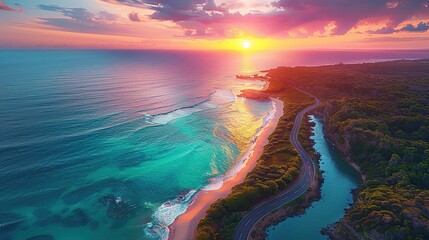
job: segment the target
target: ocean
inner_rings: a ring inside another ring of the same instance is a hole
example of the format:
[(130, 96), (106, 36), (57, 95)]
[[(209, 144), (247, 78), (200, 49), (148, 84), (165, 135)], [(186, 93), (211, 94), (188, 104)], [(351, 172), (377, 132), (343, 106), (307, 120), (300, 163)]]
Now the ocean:
[(429, 58), (429, 51), (298, 51), (274, 53), (205, 52), (130, 50), (0, 50), (0, 193), (0, 239), (15, 240), (36, 238), (61, 240), (82, 239), (165, 239), (168, 235), (168, 227), (180, 213), (184, 212), (197, 191), (217, 187), (222, 181), (222, 177), (235, 166), (247, 151), (254, 136), (266, 123), (274, 108), (272, 102), (245, 99), (237, 96), (241, 89), (261, 89), (265, 82), (234, 79), (236, 74), (250, 74), (278, 66), (315, 65), (400, 59)]

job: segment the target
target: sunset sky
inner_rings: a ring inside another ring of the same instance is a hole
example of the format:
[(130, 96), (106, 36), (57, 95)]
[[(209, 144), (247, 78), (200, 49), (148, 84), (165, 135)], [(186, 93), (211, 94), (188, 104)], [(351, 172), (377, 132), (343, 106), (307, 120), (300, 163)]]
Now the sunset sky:
[(71, 1), (61, 0), (8, 0), (0, 2), (0, 48), (120, 48), (163, 49), (240, 49), (245, 41), (253, 50), (280, 49), (429, 49), (429, 0), (399, 0), (395, 1), (375, 0), (154, 0), (75, 0)]

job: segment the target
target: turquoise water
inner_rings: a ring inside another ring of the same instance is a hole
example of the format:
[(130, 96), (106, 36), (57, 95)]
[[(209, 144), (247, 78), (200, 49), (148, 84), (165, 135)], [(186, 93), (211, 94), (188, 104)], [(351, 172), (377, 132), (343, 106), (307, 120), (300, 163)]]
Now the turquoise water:
[(310, 115), (310, 120), (315, 123), (313, 140), (315, 141), (314, 149), (321, 154), (320, 169), (325, 172), (323, 174), (324, 182), (321, 188), (321, 199), (313, 204), (306, 210), (305, 214), (295, 217), (289, 218), (275, 226), (271, 227), (267, 230), (269, 240), (306, 240), (329, 239), (328, 237), (321, 234), (321, 229), (332, 223), (338, 221), (344, 214), (344, 209), (348, 208), (353, 201), (351, 190), (357, 187), (361, 180), (359, 173), (354, 169), (348, 163), (338, 151), (334, 149), (332, 145), (324, 138), (323, 127), (323, 120)]
[(215, 186), (248, 148), (253, 136), (264, 124), (266, 117), (272, 109), (272, 103), (244, 99), (236, 96), (242, 88), (262, 88), (263, 82), (236, 80), (235, 74), (248, 74), (279, 65), (313, 65), (386, 58), (427, 57), (428, 52), (409, 51), (391, 52), (314, 52), (262, 53), (247, 54), (223, 52), (149, 51), (122, 50), (0, 50), (0, 240), (18, 240), (32, 238), (49, 240), (94, 239), (162, 239), (168, 235), (167, 226), (172, 223), (175, 217), (185, 210), (191, 198), (199, 189)]
[(272, 109), (271, 101), (261, 102), (236, 97), (241, 88), (262, 88), (263, 82), (236, 81), (234, 74), (241, 64), (241, 56), (231, 56), (222, 62), (219, 55), (207, 55), (177, 52), (87, 51), (2, 51), (0, 61), (0, 121), (2, 125), (0, 135), (0, 239), (26, 239), (33, 236), (45, 235), (58, 240), (77, 239), (133, 239), (166, 238), (167, 226), (184, 210), (195, 192), (219, 179), (247, 149), (253, 136), (264, 123), (264, 119)]

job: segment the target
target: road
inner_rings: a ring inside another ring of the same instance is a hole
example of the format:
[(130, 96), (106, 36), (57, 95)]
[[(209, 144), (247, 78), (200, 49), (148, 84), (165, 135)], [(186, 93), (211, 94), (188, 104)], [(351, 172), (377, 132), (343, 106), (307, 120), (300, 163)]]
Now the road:
[(308, 93), (297, 88), (299, 90), (308, 95), (312, 96), (315, 100), (314, 104), (300, 111), (296, 116), (290, 137), (290, 140), (302, 159), (301, 171), (298, 179), (283, 192), (279, 195), (259, 205), (249, 212), (239, 223), (234, 233), (233, 240), (246, 240), (248, 239), (252, 229), (261, 219), (275, 210), (294, 200), (306, 192), (315, 176), (315, 165), (311, 158), (298, 141), (298, 135), (302, 120), (305, 114), (316, 107), (320, 104), (320, 100)]

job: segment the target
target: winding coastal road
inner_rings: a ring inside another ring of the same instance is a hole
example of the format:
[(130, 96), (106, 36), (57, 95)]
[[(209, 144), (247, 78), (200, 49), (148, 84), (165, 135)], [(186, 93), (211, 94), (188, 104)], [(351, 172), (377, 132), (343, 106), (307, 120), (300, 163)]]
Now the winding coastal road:
[(289, 186), (287, 190), (274, 198), (259, 205), (252, 210), (240, 221), (235, 230), (233, 238), (235, 240), (246, 240), (248, 239), (252, 229), (261, 219), (275, 210), (294, 200), (306, 192), (315, 176), (315, 167), (314, 163), (309, 155), (301, 145), (298, 140), (298, 135), (302, 120), (305, 114), (309, 111), (315, 108), (320, 104), (320, 100), (314, 96), (302, 90), (297, 88), (300, 91), (314, 98), (316, 102), (310, 106), (300, 111), (296, 116), (290, 137), (290, 141), (298, 152), (302, 160), (301, 171), (298, 179), (293, 184)]

